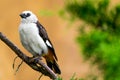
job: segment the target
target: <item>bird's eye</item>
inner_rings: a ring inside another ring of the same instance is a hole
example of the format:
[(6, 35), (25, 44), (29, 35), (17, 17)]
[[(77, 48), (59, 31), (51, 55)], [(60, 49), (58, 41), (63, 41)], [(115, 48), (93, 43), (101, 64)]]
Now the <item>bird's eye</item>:
[(26, 17), (29, 17), (30, 15), (30, 13), (27, 13)]

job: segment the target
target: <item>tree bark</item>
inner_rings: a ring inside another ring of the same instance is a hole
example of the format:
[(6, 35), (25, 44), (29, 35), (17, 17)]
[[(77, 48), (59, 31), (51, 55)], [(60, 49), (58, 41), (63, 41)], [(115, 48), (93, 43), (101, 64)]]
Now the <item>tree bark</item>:
[[(20, 58), (33, 69), (36, 71), (37, 71), (45, 75), (46, 76), (50, 77), (51, 79), (56, 80), (58, 78), (56, 74), (45, 64), (40, 60), (39, 59), (36, 63), (35, 59), (34, 61), (33, 58), (27, 56), (14, 44), (7, 38), (6, 39), (6, 35), (5, 37), (0, 31), (0, 39), (11, 49), (13, 50), (11, 51), (14, 51), (16, 55)], [(31, 61), (32, 59), (32, 63)]]

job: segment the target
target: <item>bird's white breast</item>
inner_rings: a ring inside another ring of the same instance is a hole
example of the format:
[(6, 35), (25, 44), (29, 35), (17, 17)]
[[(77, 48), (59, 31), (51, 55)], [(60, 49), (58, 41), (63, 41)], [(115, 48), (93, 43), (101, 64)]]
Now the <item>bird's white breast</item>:
[(21, 23), (19, 27), (19, 32), (21, 41), (24, 47), (33, 55), (37, 55), (38, 54), (40, 55), (43, 53), (41, 52), (45, 52), (43, 54), (47, 54), (48, 53), (48, 49), (42, 38), (40, 37), (38, 29), (35, 23), (26, 23), (28, 24), (24, 23)]

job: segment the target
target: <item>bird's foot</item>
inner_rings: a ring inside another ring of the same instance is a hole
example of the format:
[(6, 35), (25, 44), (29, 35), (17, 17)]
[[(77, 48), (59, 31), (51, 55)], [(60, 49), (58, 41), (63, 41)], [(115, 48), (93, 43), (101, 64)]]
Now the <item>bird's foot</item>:
[(39, 56), (33, 56), (32, 58), (31, 56), (30, 62), (38, 63), (39, 60), (41, 60), (43, 59)]

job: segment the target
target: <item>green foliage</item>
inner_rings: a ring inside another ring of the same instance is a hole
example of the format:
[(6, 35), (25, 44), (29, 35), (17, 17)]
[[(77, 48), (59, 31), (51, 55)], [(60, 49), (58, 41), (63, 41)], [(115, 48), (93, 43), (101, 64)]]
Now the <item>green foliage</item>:
[(57, 80), (64, 80), (60, 77), (59, 76)]
[(53, 11), (49, 10), (40, 10), (39, 12), (40, 16), (53, 16), (54, 15)]
[[(107, 8), (106, 6), (107, 6), (109, 1), (107, 0), (104, 1), (106, 3), (103, 3), (103, 1), (103, 0), (100, 2), (98, 2), (99, 0), (97, 2), (93, 0), (85, 0), (80, 3), (76, 2), (77, 1), (70, 3), (68, 3), (66, 9), (68, 12), (71, 12), (69, 13), (73, 15), (71, 16), (76, 16), (78, 18), (82, 19), (91, 24), (95, 25), (99, 24), (97, 23), (99, 19), (101, 22), (101, 23), (106, 22), (106, 19), (108, 19), (104, 17), (107, 17), (107, 14), (105, 13)], [(92, 4), (95, 3), (95, 5)], [(100, 20), (101, 17), (102, 20)]]
[(111, 30), (115, 32), (119, 33), (120, 27), (119, 29), (120, 23), (119, 24), (120, 18), (120, 8), (119, 4), (117, 7), (116, 5), (116, 8), (110, 11), (108, 10), (109, 6), (109, 0), (97, 0), (99, 1), (91, 0), (84, 0), (80, 2), (74, 1), (71, 2), (70, 0), (66, 5), (66, 9), (71, 15), (72, 16), (76, 17), (77, 18), (81, 19), (87, 23), (88, 24), (92, 25), (94, 27), (99, 27), (104, 30), (106, 30), (106, 29), (111, 31)]
[(66, 2), (66, 6), (65, 10), (70, 14), (70, 17), (72, 17), (76, 18), (85, 22), (85, 24), (89, 24), (91, 26), (86, 26), (89, 27), (90, 31), (86, 31), (81, 25), (82, 30), (83, 29), (81, 34), (81, 30), (79, 30), (80, 34), (78, 36), (77, 41), (82, 49), (83, 53), (84, 56), (87, 60), (92, 58), (92, 62), (99, 65), (100, 71), (101, 69), (104, 75), (104, 80), (120, 80), (120, 43), (120, 22), (119, 24), (120, 18), (120, 5), (115, 6), (117, 7), (111, 8), (109, 6), (109, 0), (69, 0)]
[(82, 35), (83, 36), (79, 36), (77, 39), (80, 44), (80, 45), (82, 48), (85, 58), (88, 59), (92, 57), (94, 57), (94, 59), (93, 63), (98, 63), (101, 69), (104, 70), (105, 78), (105, 80), (118, 80), (118, 78), (120, 75), (120, 54), (119, 56), (120, 50), (120, 37), (116, 36), (112, 36), (107, 33), (108, 32), (103, 32), (99, 30), (93, 30), (91, 33)]
[[(69, 80), (83, 80), (85, 79), (81, 79), (79, 78), (80, 79), (76, 78), (76, 76), (74, 73), (73, 75)], [(57, 80), (64, 80), (60, 77), (59, 76)]]
[(76, 78), (76, 74), (74, 73), (72, 77), (71, 76), (70, 80), (85, 80), (83, 79), (78, 78), (80, 79)]

